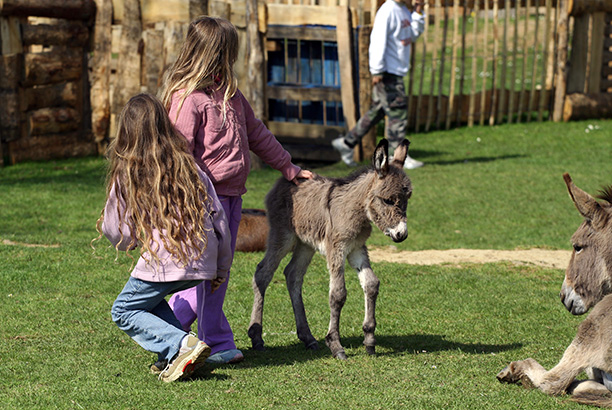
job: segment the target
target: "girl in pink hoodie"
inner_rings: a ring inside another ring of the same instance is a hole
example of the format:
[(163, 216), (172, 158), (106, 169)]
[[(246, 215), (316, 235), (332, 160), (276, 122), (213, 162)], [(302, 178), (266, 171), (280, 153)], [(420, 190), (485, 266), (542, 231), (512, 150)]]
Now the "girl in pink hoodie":
[[(290, 155), (260, 120), (256, 118), (250, 105), (237, 87), (237, 80), (232, 69), (238, 55), (238, 36), (235, 27), (228, 21), (220, 18), (200, 17), (190, 24), (186, 39), (176, 61), (165, 74), (161, 94), (162, 101), (169, 111), (171, 120), (186, 139), (198, 165), (210, 178), (228, 217), (232, 240), (232, 252), (235, 248), (236, 237), (241, 216), (242, 196), (246, 191), (245, 185), (250, 169), (250, 150), (271, 167), (280, 171), (286, 179), (298, 183), (299, 179), (312, 178), (312, 173), (293, 164)], [(212, 295), (209, 283), (200, 285), (200, 291), (206, 297), (198, 299), (196, 290), (187, 290), (174, 295), (169, 302), (184, 329), (190, 329), (192, 322), (198, 317), (198, 337), (212, 347), (212, 356), (206, 361), (214, 363), (234, 363), (243, 360), (243, 355), (236, 347), (232, 331), (223, 311), (223, 304), (227, 288), (227, 281)], [(205, 319), (200, 317), (199, 312), (205, 315)]]
[(117, 326), (144, 348), (158, 354), (158, 361), (166, 364), (158, 369), (160, 380), (168, 382), (187, 377), (206, 360), (211, 351), (208, 345), (184, 331), (165, 299), (167, 295), (193, 287), (205, 281), (214, 290), (224, 282), (231, 266), (232, 254), (227, 218), (210, 180), (196, 165), (185, 140), (172, 125), (161, 102), (153, 95), (141, 94), (129, 99), (120, 116), (117, 136), (112, 141), (108, 149), (109, 169), (106, 205), (97, 224), (98, 230), (106, 236), (117, 251), (127, 251), (140, 247), (140, 256), (126, 285), (113, 304), (111, 315)]

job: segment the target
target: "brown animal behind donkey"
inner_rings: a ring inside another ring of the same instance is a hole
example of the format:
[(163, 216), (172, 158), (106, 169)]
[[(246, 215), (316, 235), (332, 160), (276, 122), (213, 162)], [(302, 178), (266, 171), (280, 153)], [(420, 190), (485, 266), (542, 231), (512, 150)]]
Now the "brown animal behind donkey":
[[(548, 371), (533, 359), (512, 362), (496, 376), (502, 382), (516, 383), (520, 381), (525, 387), (535, 387), (548, 394), (557, 395), (568, 393), (573, 395), (572, 400), (585, 404), (612, 408), (612, 329), (612, 186), (604, 189), (600, 198), (606, 202), (599, 202), (585, 192), (575, 186), (568, 174), (563, 175), (571, 197), (584, 220), (572, 237), (573, 251), (561, 290), (561, 301), (572, 314), (578, 315), (586, 313), (591, 307), (596, 306), (579, 327), (577, 334), (560, 361), (555, 367)], [(590, 379), (579, 381), (575, 379), (582, 371), (586, 371)]]
[(366, 304), (363, 328), (366, 351), (372, 355), (375, 351), (375, 305), (379, 287), (379, 280), (372, 270), (365, 244), (371, 232), (373, 223), (397, 243), (407, 238), (406, 207), (412, 192), (411, 182), (401, 167), (406, 157), (409, 143), (405, 141), (396, 150), (392, 162), (388, 156), (388, 142), (384, 139), (376, 148), (373, 159), (373, 167), (355, 173), (344, 179), (337, 179), (320, 177), (302, 182), (299, 186), (280, 179), (265, 198), (270, 228), (266, 254), (258, 265), (253, 279), (254, 303), (248, 333), (254, 349), (263, 351), (262, 326), (263, 308), (265, 292), (280, 262), (290, 252), (294, 253), (284, 271), (296, 322), (298, 338), (311, 350), (319, 347), (309, 328), (302, 299), (303, 278), (316, 250), (326, 256), (330, 279), (329, 303), (330, 307), (330, 320), (326, 343), (336, 358), (347, 359), (340, 341), (339, 330), (340, 313), (347, 296), (344, 273), (346, 259), (357, 272), (364, 294)]

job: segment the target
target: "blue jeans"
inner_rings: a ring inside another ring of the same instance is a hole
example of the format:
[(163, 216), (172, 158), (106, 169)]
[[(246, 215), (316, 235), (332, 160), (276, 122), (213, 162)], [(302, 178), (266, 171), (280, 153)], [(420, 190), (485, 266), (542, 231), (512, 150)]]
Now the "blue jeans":
[(118, 296), (111, 309), (112, 318), (119, 328), (123, 331), (142, 347), (147, 350), (158, 354), (158, 360), (167, 359), (169, 363), (179, 351), (181, 342), (186, 333), (165, 299), (167, 295), (190, 288), (199, 284), (202, 280), (167, 282), (150, 282), (130, 277), (123, 290)]

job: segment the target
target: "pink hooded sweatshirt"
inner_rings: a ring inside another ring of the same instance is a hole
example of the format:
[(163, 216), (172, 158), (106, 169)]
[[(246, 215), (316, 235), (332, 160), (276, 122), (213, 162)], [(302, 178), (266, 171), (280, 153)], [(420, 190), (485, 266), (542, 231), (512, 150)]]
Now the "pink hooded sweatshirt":
[(281, 172), (288, 181), (294, 179), (302, 168), (292, 164), (290, 155), (261, 121), (255, 117), (253, 110), (239, 89), (228, 102), (225, 117), (222, 110), (224, 89), (212, 92), (195, 91), (186, 98), (179, 110), (180, 92), (174, 94), (169, 112), (170, 119), (188, 141), (197, 163), (211, 179), (218, 195), (231, 196), (242, 196), (246, 191), (245, 183), (250, 170), (250, 157), (249, 150), (253, 152), (271, 167)]
[[(227, 277), (232, 261), (232, 252), (230, 242), (230, 233), (226, 216), (223, 208), (208, 177), (201, 171), (199, 171), (200, 177), (206, 188), (210, 201), (211, 206), (209, 210), (210, 214), (205, 227), (207, 238), (206, 248), (201, 257), (190, 261), (186, 266), (176, 263), (169, 252), (164, 248), (160, 239), (159, 231), (153, 230), (153, 238), (161, 245), (157, 253), (161, 264), (156, 264), (146, 252), (139, 259), (130, 276), (147, 282), (165, 282), (195, 280), (210, 280), (220, 277)], [(117, 196), (117, 184), (113, 184), (105, 207), (102, 231), (113, 246), (118, 246), (118, 250), (127, 250), (132, 238), (130, 229), (124, 220), (119, 219), (118, 204), (122, 215), (125, 215), (126, 207), (123, 199)]]

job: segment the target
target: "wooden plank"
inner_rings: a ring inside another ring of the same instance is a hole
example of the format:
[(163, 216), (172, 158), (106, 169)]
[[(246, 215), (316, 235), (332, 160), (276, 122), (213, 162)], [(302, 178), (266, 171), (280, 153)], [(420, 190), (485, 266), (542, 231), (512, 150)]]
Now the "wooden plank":
[(591, 29), (589, 33), (590, 38), (589, 42), (590, 46), (589, 52), (591, 56), (590, 61), (591, 63), (587, 78), (586, 92), (590, 94), (600, 92), (601, 78), (601, 68), (603, 64), (603, 45), (604, 35), (603, 35), (605, 23), (605, 13), (601, 12), (591, 13)]
[(309, 124), (290, 122), (269, 121), (268, 126), (269, 130), (277, 137), (288, 137), (309, 139), (316, 140), (323, 143), (325, 142), (330, 143), (332, 139), (345, 132), (345, 128), (338, 126), (326, 126), (314, 124)]
[(113, 6), (111, 0), (96, 0), (97, 10), (94, 26), (93, 43), (93, 53), (91, 59), (91, 73), (90, 77), (91, 85), (90, 95), (91, 113), (91, 123), (94, 140), (98, 145), (99, 152), (103, 152), (105, 148), (103, 141), (108, 140), (108, 133), (110, 126), (110, 87), (112, 32), (112, 22)]
[(0, 3), (0, 15), (9, 16), (20, 16), (24, 17), (31, 16), (59, 18), (75, 20), (87, 20), (94, 16), (95, 12), (95, 4), (93, 0), (64, 0), (60, 1), (46, 0), (2, 0)]
[(22, 27), (23, 39), (23, 45), (30, 45), (39, 44), (47, 46), (54, 45), (62, 45), (72, 47), (83, 47), (88, 45), (89, 37), (89, 28), (83, 23), (79, 21), (75, 21), (64, 24), (38, 24), (34, 25), (25, 23)]
[(509, 10), (510, 0), (505, 0), (504, 21), (503, 26), (502, 49), (501, 77), (500, 82), (500, 97), (497, 109), (497, 124), (502, 123), (504, 111), (505, 111), (506, 89), (506, 82), (508, 59), (508, 49), (507, 45), (508, 39), (508, 27), (510, 23), (510, 14)]
[(266, 89), (266, 94), (269, 99), (290, 100), (297, 101), (301, 100), (308, 101), (342, 101), (341, 89), (337, 87), (330, 87), (326, 86), (316, 87), (284, 86), (273, 85), (275, 86), (268, 85)]
[(567, 13), (568, 14), (575, 17), (581, 15), (599, 12), (612, 12), (612, 2), (609, 0), (568, 0)]
[(435, 0), (434, 35), (433, 33), (434, 41), (434, 46), (432, 52), (431, 77), (430, 80), (430, 91), (428, 103), (428, 108), (425, 126), (425, 132), (429, 131), (432, 123), (434, 112), (434, 107), (433, 102), (435, 82), (435, 75), (437, 71), (438, 61), (438, 44), (440, 44), (439, 24), (441, 20), (440, 17), (440, 0)]
[(283, 39), (285, 38), (312, 41), (323, 41), (336, 42), (336, 30), (324, 27), (285, 26), (277, 26), (269, 25), (267, 29), (267, 39)]
[(28, 87), (30, 86), (52, 84), (67, 81), (74, 81), (80, 79), (82, 75), (83, 61), (83, 53), (81, 49), (76, 49), (66, 48), (61, 52), (55, 51), (39, 53), (30, 53), (25, 55), (25, 75), (24, 86)]
[(359, 23), (354, 9), (352, 10), (345, 6), (321, 6), (299, 5), (268, 4), (268, 25), (285, 25), (289, 26), (312, 25), (337, 26), (338, 20), (337, 13), (346, 13), (346, 9), (351, 15), (352, 28), (356, 28)]
[[(541, 80), (542, 89), (548, 89), (547, 79), (548, 75), (549, 53), (549, 47), (552, 42), (551, 33), (551, 24), (552, 0), (546, 0), (545, 5), (546, 9), (545, 16), (545, 34), (543, 44), (543, 51)], [(537, 119), (540, 123), (543, 119), (543, 112), (547, 109), (546, 102), (544, 97), (545, 93), (541, 93), (538, 108), (538, 114)]]
[(143, 45), (142, 49), (141, 68), (141, 85), (143, 89), (152, 94), (156, 94), (161, 82), (161, 76), (164, 69), (163, 60), (159, 57), (163, 55), (164, 43), (164, 31), (155, 29), (145, 29), (142, 34), (142, 41)]
[(523, 113), (525, 109), (526, 105), (524, 104), (526, 92), (527, 67), (528, 55), (528, 47), (529, 15), (529, 7), (527, 4), (524, 9), (524, 30), (522, 34), (523, 42), (522, 46), (523, 50), (522, 57), (521, 86), (519, 94), (519, 101), (517, 111), (517, 122), (521, 122)]
[[(537, 74), (537, 70), (538, 62), (537, 63), (538, 47), (539, 23), (540, 19), (538, 15), (535, 21), (534, 37), (533, 42), (533, 58), (531, 78), (532, 79), (531, 83), (530, 96), (528, 106), (528, 111), (527, 122), (531, 121), (533, 111), (535, 107), (535, 100), (536, 94), (535, 94)], [(538, 9), (540, 4), (540, 0), (536, 1), (536, 7), (535, 9), (537, 15)]]
[(481, 126), (484, 125), (485, 117), (485, 105), (486, 77), (485, 73), (487, 73), (488, 53), (488, 42), (489, 8), (488, 3), (486, 0), (485, 3), (484, 14), (485, 18), (483, 34), (483, 66), (482, 71), (483, 75), (482, 82), (482, 87), (480, 99), (480, 108), (479, 123)]
[(457, 55), (459, 39), (459, 0), (453, 0), (453, 26), (451, 60), (450, 82), (449, 99), (449, 103), (447, 111), (445, 126), (446, 130), (450, 129), (451, 117), (455, 109), (454, 105), (456, 77), (455, 73), (457, 65)]
[(17, 89), (0, 89), (0, 101), (3, 101), (0, 105), (0, 129), (19, 129), (20, 125), (21, 111), (19, 101), (19, 94)]
[[(466, 7), (462, 7), (462, 23), (461, 46), (461, 58), (460, 75), (459, 90), (459, 94), (463, 96), (464, 92), (464, 88), (466, 75), (466, 57), (467, 51), (466, 43), (467, 33), (468, 15)], [(460, 119), (464, 114), (466, 106), (462, 104), (457, 105), (456, 116), (456, 121), (458, 127), (460, 123)]]
[(67, 82), (25, 89), (21, 103), (21, 111), (29, 111), (49, 107), (54, 107), (65, 106), (73, 108), (79, 108), (82, 102), (81, 95), (81, 89), (82, 85), (79, 80), (78, 82)]
[[(419, 115), (421, 111), (421, 107), (423, 106), (423, 93), (425, 74), (425, 68), (427, 60), (427, 41), (424, 40), (420, 42), (422, 45), (421, 61), (419, 77), (418, 96), (416, 104), (415, 124), (414, 128), (415, 132), (419, 132), (420, 126), (420, 122), (421, 118), (425, 118), (427, 114), (423, 116)], [(427, 34), (429, 29), (429, 18), (425, 18), (425, 27), (423, 35), (424, 39), (427, 38)], [(429, 12), (429, 5), (426, 3), (424, 7), (424, 12), (427, 16)], [(414, 66), (412, 69), (414, 70)]]
[[(130, 98), (140, 92), (141, 66), (139, 48), (142, 32), (140, 8), (138, 0), (124, 0), (124, 15), (119, 44), (119, 54), (117, 62), (117, 69), (112, 99), (111, 114), (118, 115)], [(110, 129), (110, 135), (114, 135), (116, 130)]]
[(578, 120), (595, 119), (606, 119), (612, 117), (612, 94), (606, 93), (587, 94), (579, 93), (572, 93), (566, 95), (563, 108), (563, 122)]
[[(449, 21), (448, 10), (448, 5), (443, 8), (444, 15), (443, 22), (442, 41), (440, 55), (440, 65), (438, 79), (438, 100), (436, 120), (436, 129), (441, 129), (441, 121), (443, 117), (442, 112), (443, 108), (441, 104), (442, 104), (442, 100), (444, 80), (444, 71), (446, 59), (445, 57), (446, 51), (446, 47), (448, 32), (448, 25)], [(454, 77), (454, 73), (450, 74)]]
[(265, 73), (264, 62), (264, 43), (259, 30), (258, 7), (257, 0), (246, 0), (246, 13), (247, 27), (246, 31), (247, 45), (247, 95), (256, 117), (266, 121), (265, 114), (265, 106), (266, 102), (265, 91), (265, 85), (266, 81), (264, 78)]
[[(360, 26), (358, 33), (358, 49), (359, 95), (359, 108), (360, 115), (365, 114), (369, 109), (372, 103), (372, 77), (369, 68), (369, 49), (370, 37), (372, 26)], [(374, 126), (362, 139), (363, 156), (366, 157), (365, 153), (374, 152), (376, 145), (376, 130)]]
[(82, 156), (86, 156), (95, 154), (97, 150), (95, 143), (82, 136), (80, 132), (75, 133), (55, 134), (39, 136), (33, 136), (12, 141), (7, 144), (10, 163), (14, 164), (28, 160), (44, 160)]
[(555, 93), (553, 109), (553, 121), (560, 122), (563, 117), (563, 108), (567, 87), (567, 66), (568, 44), (569, 31), (568, 26), (568, 3), (567, 5), (568, 0), (560, 0), (560, 12), (557, 27), (558, 27), (557, 44), (556, 50), (557, 52), (557, 63), (555, 87)]
[(512, 63), (510, 84), (509, 99), (507, 114), (507, 123), (513, 123), (514, 110), (513, 110), (515, 98), (516, 77), (517, 59), (518, 48), (519, 30), (518, 32), (519, 24), (519, 15), (520, 5), (517, 4), (515, 10), (513, 29), (513, 33), (512, 58)]
[(65, 107), (57, 108), (43, 108), (36, 110), (27, 113), (27, 117), (28, 135), (40, 135), (61, 133), (78, 130), (80, 126), (81, 117), (77, 109)]
[(497, 99), (498, 93), (498, 88), (496, 88), (496, 82), (498, 73), (499, 55), (498, 57), (499, 43), (499, 35), (498, 31), (499, 27), (499, 5), (497, 1), (493, 3), (493, 29), (494, 45), (493, 58), (492, 81), (492, 86), (493, 92), (489, 118), (489, 125), (495, 125), (495, 119), (496, 107), (498, 103)]
[(23, 41), (21, 31), (21, 24), (24, 19), (16, 17), (0, 17), (0, 55), (4, 55), (19, 54), (23, 53)]
[[(478, 43), (478, 24), (479, 18), (475, 18), (473, 22), (472, 41), (472, 64), (471, 68), (472, 72), (471, 86), (469, 99), (468, 118), (468, 126), (472, 127), (474, 124), (475, 97), (476, 93), (477, 69)], [(475, 2), (474, 15), (477, 16), (479, 15), (479, 2)]]
[(340, 79), (343, 111), (347, 127), (351, 130), (355, 125), (357, 120), (356, 97), (354, 86), (354, 79), (353, 75), (356, 71), (354, 66), (353, 49), (352, 45), (353, 35), (351, 23), (351, 15), (348, 7), (338, 7), (337, 20), (337, 34), (338, 62), (340, 69)]

